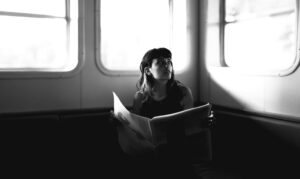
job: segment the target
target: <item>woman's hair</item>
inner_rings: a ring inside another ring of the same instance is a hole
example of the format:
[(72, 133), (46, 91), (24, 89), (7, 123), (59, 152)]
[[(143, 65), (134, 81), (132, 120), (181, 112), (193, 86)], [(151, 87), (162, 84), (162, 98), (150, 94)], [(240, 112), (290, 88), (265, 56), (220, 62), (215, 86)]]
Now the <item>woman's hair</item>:
[[(154, 83), (154, 79), (152, 75), (153, 74), (147, 75), (147, 73), (145, 71), (145, 67), (149, 67), (150, 68), (154, 59), (168, 58), (170, 59), (172, 58), (172, 54), (171, 51), (166, 48), (155, 48), (146, 52), (141, 61), (140, 66), (141, 75), (137, 83), (137, 88), (142, 92), (148, 96), (149, 95), (150, 95), (153, 89)], [(175, 81), (174, 76), (174, 70), (172, 70), (171, 79), (168, 81), (167, 86), (167, 90), (173, 85)]]

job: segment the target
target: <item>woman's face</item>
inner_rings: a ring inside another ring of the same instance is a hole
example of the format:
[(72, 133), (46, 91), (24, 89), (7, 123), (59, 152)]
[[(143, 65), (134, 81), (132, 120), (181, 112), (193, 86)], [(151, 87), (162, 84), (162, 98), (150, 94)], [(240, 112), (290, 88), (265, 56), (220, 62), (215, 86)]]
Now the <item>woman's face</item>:
[(160, 58), (158, 59), (153, 59), (151, 67), (150, 66), (149, 70), (154, 78), (154, 79), (159, 80), (167, 80), (171, 79), (172, 73), (173, 68), (172, 65), (171, 59), (167, 58)]

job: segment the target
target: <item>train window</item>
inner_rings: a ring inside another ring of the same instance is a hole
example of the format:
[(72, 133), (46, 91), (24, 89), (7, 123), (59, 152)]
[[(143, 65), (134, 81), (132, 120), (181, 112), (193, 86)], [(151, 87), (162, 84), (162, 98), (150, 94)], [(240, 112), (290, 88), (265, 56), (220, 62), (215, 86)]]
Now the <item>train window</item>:
[(64, 1), (60, 0), (25, 0), (0, 0), (0, 21), (1, 25), (0, 32), (0, 71), (9, 72), (49, 72), (47, 71), (62, 72), (73, 70), (78, 64), (77, 50), (78, 42), (78, 37), (77, 33), (78, 29), (77, 21), (78, 9), (78, 2), (68, 0)]
[(227, 66), (259, 70), (270, 71), (276, 71), (287, 70), (296, 64), (296, 52), (297, 26), (296, 1), (294, 0), (242, 0), (226, 0), (225, 4), (224, 29), (224, 61)]
[(186, 50), (186, 1), (158, 0), (126, 0), (102, 0), (99, 2), (100, 12), (98, 15), (98, 37), (97, 61), (102, 71), (112, 74), (125, 72), (127, 74), (136, 74), (139, 68), (139, 64), (145, 52), (153, 48), (164, 47), (171, 49), (173, 56), (173, 62), (176, 72), (181, 72), (186, 68), (189, 62), (188, 60), (183, 60)]

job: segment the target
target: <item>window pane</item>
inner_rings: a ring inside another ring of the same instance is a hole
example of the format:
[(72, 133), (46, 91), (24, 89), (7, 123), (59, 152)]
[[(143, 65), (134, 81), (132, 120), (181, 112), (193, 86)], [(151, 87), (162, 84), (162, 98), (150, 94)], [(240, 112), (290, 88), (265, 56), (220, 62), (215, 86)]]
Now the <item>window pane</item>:
[(228, 23), (225, 27), (225, 34), (224, 45), (225, 61), (228, 66), (243, 67), (252, 67), (267, 70), (285, 70), (292, 66), (296, 55), (296, 14), (295, 12), (296, 4), (295, 0), (245, 0), (226, 0), (226, 15), (225, 19)]
[[(0, 71), (16, 72), (23, 71), (27, 72), (40, 71), (45, 72), (49, 71), (58, 72), (65, 72), (73, 70), (78, 65), (78, 1), (73, 0), (70, 4), (70, 21), (67, 21), (66, 18), (47, 18), (45, 17), (39, 18), (27, 16), (22, 18), (21, 14), (15, 16), (12, 14), (6, 14), (0, 15), (0, 22), (1, 26), (0, 31)], [(59, 0), (51, 1), (42, 1), (49, 9), (44, 12), (43, 9), (39, 9), (42, 12), (38, 12), (38, 8), (36, 12), (30, 10), (29, 13), (41, 13), (50, 15), (60, 15), (58, 14), (54, 14), (60, 11), (51, 11), (55, 8), (60, 9), (64, 17), (66, 13), (65, 5), (66, 1)], [(34, 4), (29, 4), (36, 1), (27, 1), (28, 6), (24, 7), (24, 12), (28, 10), (30, 6), (40, 5), (38, 1)], [(8, 6), (8, 2), (6, 9), (2, 6), (0, 6), (1, 10), (8, 12), (12, 11), (13, 6)], [(53, 5), (48, 4), (53, 2)]]
[(67, 52), (67, 42), (66, 21), (62, 19), (28, 18), (20, 17), (0, 16), (0, 24), (2, 24), (0, 30), (0, 69), (17, 68), (62, 68), (66, 66)]
[(39, 14), (48, 15), (60, 16), (64, 17), (65, 15), (65, 6), (66, 2), (63, 0), (0, 0), (0, 11), (16, 12), (25, 13)]
[(170, 38), (169, 27), (169, 0), (126, 0), (128, 1), (120, 0), (101, 0), (101, 56), (102, 63), (108, 70), (137, 70), (142, 57), (147, 50), (157, 47), (169, 47)]

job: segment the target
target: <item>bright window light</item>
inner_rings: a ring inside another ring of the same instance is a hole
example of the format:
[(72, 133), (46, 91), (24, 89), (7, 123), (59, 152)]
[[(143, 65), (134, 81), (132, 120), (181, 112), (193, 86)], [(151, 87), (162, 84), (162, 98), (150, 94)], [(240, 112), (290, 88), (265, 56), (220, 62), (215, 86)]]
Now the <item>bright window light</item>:
[(225, 63), (229, 66), (272, 71), (285, 70), (289, 69), (295, 61), (296, 55), (296, 1), (294, 0), (243, 0), (226, 0), (226, 10), (224, 36), (224, 47)]
[(66, 46), (66, 22), (62, 19), (52, 19), (30, 18), (16, 17), (4, 16), (0, 16), (0, 22), (7, 25), (0, 27), (0, 38), (2, 43), (0, 43), (0, 49), (6, 49), (4, 50), (0, 50), (0, 56), (2, 57), (0, 61), (0, 67), (21, 68), (44, 68), (51, 67), (49, 68), (64, 67), (64, 61), (60, 58), (67, 59)]
[[(149, 50), (153, 48), (165, 47), (170, 49), (173, 54), (173, 62), (175, 70), (179, 71), (187, 66), (188, 62), (181, 53), (185, 55), (186, 33), (186, 25), (185, 16), (186, 11), (185, 1), (181, 1), (181, 9), (174, 1), (174, 5), (169, 4), (169, 0), (126, 0), (101, 0), (100, 11), (100, 57), (101, 63), (108, 71), (137, 71), (143, 55)], [(174, 28), (175, 26), (180, 28)], [(177, 38), (175, 39), (175, 33)]]
[(78, 1), (72, 1), (70, 8), (69, 14), (66, 13), (66, 1), (56, 0), (43, 1), (33, 0), (28, 1), (16, 0), (12, 0), (8, 1), (0, 0), (0, 21), (1, 25), (0, 32), (0, 71), (24, 71), (28, 72), (35, 71), (69, 71), (75, 68), (78, 62), (77, 53), (77, 27), (78, 29), (77, 21)]
[(62, 0), (0, 0), (0, 11), (16, 12), (23, 13), (41, 14), (46, 15), (50, 15), (63, 17), (66, 15), (65, 11), (66, 1)]

